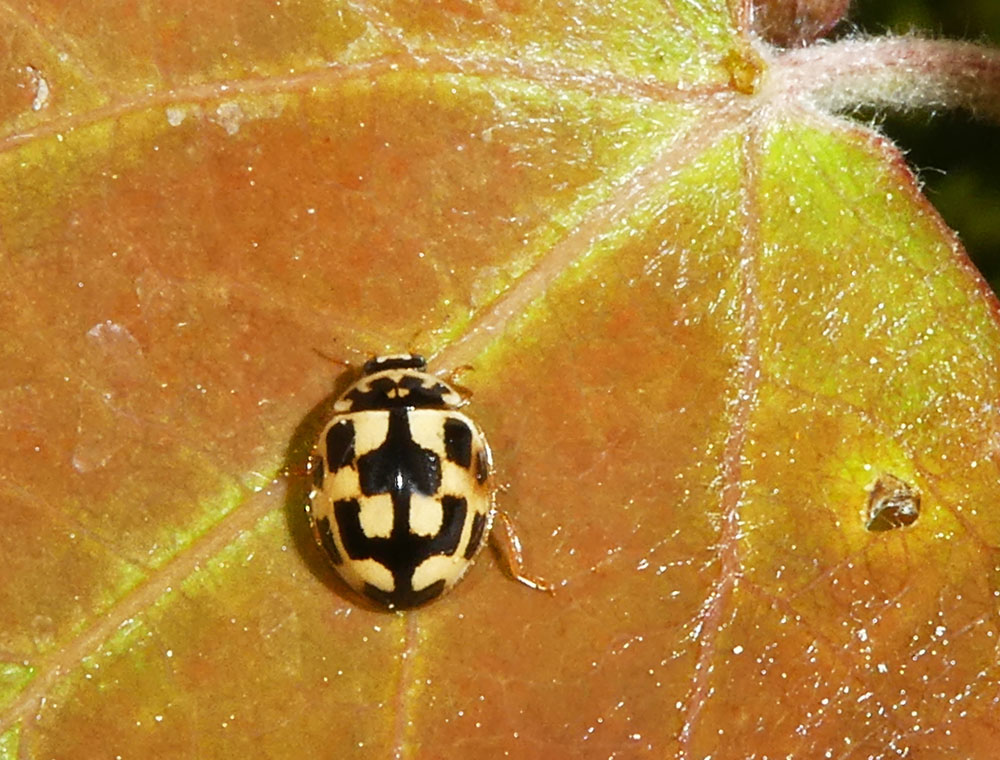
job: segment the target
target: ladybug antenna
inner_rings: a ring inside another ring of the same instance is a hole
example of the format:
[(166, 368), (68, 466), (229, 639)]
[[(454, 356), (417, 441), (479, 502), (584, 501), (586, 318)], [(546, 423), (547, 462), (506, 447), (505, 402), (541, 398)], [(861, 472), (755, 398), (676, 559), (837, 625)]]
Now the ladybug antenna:
[(347, 360), (335, 358), (329, 355), (318, 349), (312, 348), (313, 352), (320, 356), (322, 358), (330, 362), (335, 364), (339, 364), (345, 367), (349, 367), (353, 365)]

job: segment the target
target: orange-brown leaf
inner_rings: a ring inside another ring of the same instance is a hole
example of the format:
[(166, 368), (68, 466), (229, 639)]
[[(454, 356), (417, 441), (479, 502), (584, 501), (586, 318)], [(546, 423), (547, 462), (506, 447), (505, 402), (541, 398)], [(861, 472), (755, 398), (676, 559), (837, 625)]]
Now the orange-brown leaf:
[[(0, 8), (0, 277), (0, 757), (749, 757), (985, 756), (995, 730), (998, 460), (1000, 335), (996, 302), (920, 191), (897, 151), (869, 129), (764, 94), (770, 61), (752, 42), (734, 3), (500, 1), (103, 4), (102, 8), (45, 1)], [(323, 355), (356, 363), (374, 353), (422, 349), (440, 372), (472, 364), (460, 379), (491, 442), (532, 571), (559, 581), (555, 596), (534, 593), (506, 579), (488, 555), (446, 598), (409, 615), (372, 612), (344, 596), (305, 526), (303, 462), (342, 368)], [(912, 526), (869, 531), (871, 505), (889, 482), (921, 501)]]

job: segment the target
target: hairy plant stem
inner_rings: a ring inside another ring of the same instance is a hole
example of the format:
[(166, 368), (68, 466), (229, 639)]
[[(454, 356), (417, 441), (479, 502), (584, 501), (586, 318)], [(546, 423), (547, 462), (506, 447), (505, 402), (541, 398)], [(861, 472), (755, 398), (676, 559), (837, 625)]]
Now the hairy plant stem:
[(865, 106), (907, 111), (964, 108), (980, 118), (1000, 123), (1000, 49), (971, 43), (942, 40), (931, 40), (908, 36), (842, 40), (773, 54), (769, 74), (762, 86), (761, 95), (777, 99), (788, 98), (809, 101), (824, 111), (846, 111)]

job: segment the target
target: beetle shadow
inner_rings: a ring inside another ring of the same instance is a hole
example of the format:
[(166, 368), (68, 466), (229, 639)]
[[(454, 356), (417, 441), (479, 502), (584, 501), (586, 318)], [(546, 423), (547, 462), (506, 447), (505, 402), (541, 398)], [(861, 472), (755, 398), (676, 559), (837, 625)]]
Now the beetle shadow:
[(351, 367), (337, 377), (330, 394), (322, 399), (310, 410), (296, 427), (286, 449), (284, 463), (287, 485), (284, 509), (287, 526), (296, 550), (303, 559), (309, 571), (329, 589), (353, 605), (374, 611), (387, 612), (386, 608), (375, 605), (370, 600), (356, 592), (341, 579), (315, 539), (306, 509), (312, 487), (312, 476), (308, 466), (310, 455), (315, 444), (324, 428), (334, 414), (333, 407), (336, 401), (361, 375), (361, 367)]

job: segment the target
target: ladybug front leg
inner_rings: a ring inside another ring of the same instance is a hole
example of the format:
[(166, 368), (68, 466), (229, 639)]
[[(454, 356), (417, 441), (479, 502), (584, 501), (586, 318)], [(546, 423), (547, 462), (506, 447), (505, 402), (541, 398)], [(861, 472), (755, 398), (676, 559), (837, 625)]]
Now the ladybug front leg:
[(494, 509), (493, 529), (490, 534), (492, 542), (499, 555), (508, 573), (511, 577), (532, 589), (554, 593), (554, 585), (537, 576), (530, 575), (526, 572), (521, 543), (518, 537), (513, 523), (508, 515), (499, 509)]

